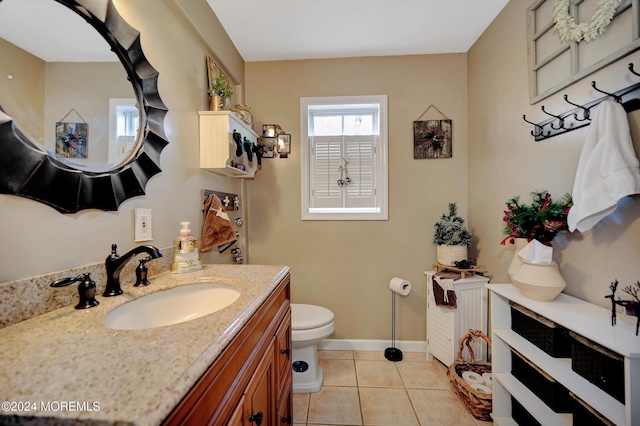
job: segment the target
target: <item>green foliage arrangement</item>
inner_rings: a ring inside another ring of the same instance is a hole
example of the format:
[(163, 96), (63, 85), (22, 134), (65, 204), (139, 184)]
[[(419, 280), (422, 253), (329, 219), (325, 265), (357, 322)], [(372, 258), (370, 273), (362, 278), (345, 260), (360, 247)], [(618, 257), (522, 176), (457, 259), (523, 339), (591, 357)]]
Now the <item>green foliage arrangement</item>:
[(468, 230), (464, 224), (464, 219), (458, 216), (456, 203), (449, 203), (449, 210), (448, 214), (443, 214), (440, 220), (434, 224), (435, 231), (433, 241), (435, 244), (442, 245), (459, 245), (470, 246), (472, 235)]
[(229, 82), (226, 76), (219, 71), (213, 81), (212, 85), (208, 91), (209, 95), (217, 95), (227, 99), (231, 98), (233, 95), (233, 91), (230, 86)]
[(526, 238), (530, 241), (535, 239), (544, 244), (549, 244), (555, 237), (557, 233), (568, 229), (567, 216), (573, 204), (571, 195), (567, 193), (558, 201), (553, 201), (550, 193), (544, 190), (531, 192), (533, 203), (529, 205), (521, 203), (519, 195), (507, 200), (503, 220), (505, 224), (503, 234), (508, 236), (501, 242), (502, 246), (508, 241), (513, 243), (515, 238)]

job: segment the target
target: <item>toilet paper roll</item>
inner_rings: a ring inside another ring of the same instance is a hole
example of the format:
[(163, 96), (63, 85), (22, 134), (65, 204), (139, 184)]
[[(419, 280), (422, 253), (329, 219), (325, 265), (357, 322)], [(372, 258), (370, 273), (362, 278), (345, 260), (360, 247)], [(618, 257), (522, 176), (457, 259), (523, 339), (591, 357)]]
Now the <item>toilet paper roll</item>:
[(411, 290), (411, 283), (401, 278), (395, 277), (390, 280), (389, 287), (392, 291), (403, 296), (405, 296), (409, 294)]
[(471, 387), (480, 392), (491, 394), (492, 392), (492, 390), (488, 387), (484, 385), (475, 383), (469, 385), (471, 386)]
[(492, 373), (483, 373), (482, 376), (485, 387), (486, 386), (490, 388), (492, 388)]
[(482, 385), (484, 382), (483, 376), (479, 374), (471, 371), (463, 371), (461, 375), (464, 381), (469, 384), (471, 385), (476, 384)]

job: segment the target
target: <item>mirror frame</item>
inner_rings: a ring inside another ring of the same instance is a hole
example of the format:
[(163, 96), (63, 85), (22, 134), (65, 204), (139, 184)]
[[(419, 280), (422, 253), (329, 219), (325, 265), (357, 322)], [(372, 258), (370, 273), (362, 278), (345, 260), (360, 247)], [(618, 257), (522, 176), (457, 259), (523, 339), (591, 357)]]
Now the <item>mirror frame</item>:
[(121, 203), (130, 198), (145, 194), (144, 188), (150, 178), (160, 172), (160, 153), (169, 142), (164, 134), (164, 120), (168, 110), (161, 99), (158, 90), (158, 73), (145, 58), (140, 41), (140, 33), (128, 24), (118, 12), (112, 0), (54, 0), (79, 14), (104, 37), (125, 68), (135, 93), (140, 113), (140, 127), (136, 151), (126, 162), (107, 172), (92, 172), (75, 169), (49, 154), (23, 134), (13, 123), (13, 119), (0, 108), (0, 193), (21, 196), (47, 204), (62, 213), (74, 213), (87, 209), (100, 209), (106, 211), (116, 211)]

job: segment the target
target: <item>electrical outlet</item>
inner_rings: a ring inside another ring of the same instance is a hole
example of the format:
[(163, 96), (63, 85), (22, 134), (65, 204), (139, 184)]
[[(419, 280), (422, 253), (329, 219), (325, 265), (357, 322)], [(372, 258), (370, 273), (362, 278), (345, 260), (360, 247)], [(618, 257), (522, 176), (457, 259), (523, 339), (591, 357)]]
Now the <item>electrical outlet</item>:
[(135, 209), (134, 232), (134, 242), (152, 241), (152, 209), (137, 208)]

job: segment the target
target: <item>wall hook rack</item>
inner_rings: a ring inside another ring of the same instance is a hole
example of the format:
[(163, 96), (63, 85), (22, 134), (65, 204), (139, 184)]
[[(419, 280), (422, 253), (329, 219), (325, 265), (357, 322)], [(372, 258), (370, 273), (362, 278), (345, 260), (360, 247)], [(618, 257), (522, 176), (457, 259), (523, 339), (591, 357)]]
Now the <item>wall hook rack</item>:
[(522, 117), (524, 121), (534, 126), (535, 128), (535, 134), (534, 131), (532, 131), (530, 132), (532, 136), (537, 137), (542, 135), (543, 128), (541, 127), (536, 123), (529, 121), (526, 119), (526, 115), (522, 114), (524, 115)]
[(571, 105), (576, 106), (579, 110), (583, 110), (583, 118), (579, 120), (577, 113), (573, 115), (575, 120), (581, 122), (586, 120), (590, 120), (590, 111), (589, 109), (582, 106), (574, 103), (568, 100), (568, 97), (565, 93), (564, 98), (564, 100)]
[(551, 128), (554, 130), (559, 130), (564, 128), (564, 118), (560, 116), (552, 114), (546, 111), (544, 106), (541, 107), (542, 112), (548, 115), (557, 119), (559, 126), (557, 127), (554, 126), (553, 122), (550, 123)]
[(240, 204), (238, 196), (235, 194), (218, 191), (204, 189), (201, 190), (202, 208), (203, 212), (205, 208), (206, 201), (211, 194), (216, 194), (223, 204), (226, 211), (240, 210)]
[[(640, 82), (631, 85), (612, 93), (607, 92), (597, 87), (595, 81), (592, 81), (591, 85), (594, 90), (605, 95), (600, 98), (583, 105), (576, 104), (568, 100), (568, 96), (564, 94), (564, 100), (575, 108), (558, 115), (552, 114), (546, 111), (544, 106), (541, 107), (542, 112), (552, 117), (537, 123), (527, 120), (525, 115), (522, 116), (525, 122), (534, 125), (534, 130), (530, 132), (536, 141), (539, 141), (590, 125), (591, 121), (591, 109), (610, 97), (613, 97), (617, 102), (621, 103), (627, 113), (633, 111), (640, 109)], [(640, 77), (640, 73), (636, 73), (632, 62), (628, 66), (629, 71), (634, 75)]]

